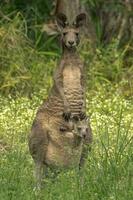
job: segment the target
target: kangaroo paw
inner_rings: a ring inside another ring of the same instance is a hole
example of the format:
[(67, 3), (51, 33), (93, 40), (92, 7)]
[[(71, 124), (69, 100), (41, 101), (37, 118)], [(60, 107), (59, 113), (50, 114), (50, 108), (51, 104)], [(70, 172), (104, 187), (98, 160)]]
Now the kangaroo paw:
[(60, 128), (61, 133), (62, 132), (63, 132), (67, 131), (67, 128), (62, 126)]
[(69, 121), (71, 116), (71, 112), (64, 112), (63, 115), (63, 119), (64, 117), (65, 121)]
[(86, 115), (85, 112), (80, 112), (79, 116), (80, 120), (82, 120), (86, 119)]

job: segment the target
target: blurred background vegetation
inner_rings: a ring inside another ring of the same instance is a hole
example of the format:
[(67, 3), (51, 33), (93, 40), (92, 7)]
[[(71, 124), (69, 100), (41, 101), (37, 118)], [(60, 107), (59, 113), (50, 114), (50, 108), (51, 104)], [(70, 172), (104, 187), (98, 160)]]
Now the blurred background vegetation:
[[(31, 0), (2, 0), (0, 3), (0, 93), (3, 95), (11, 94), (12, 96), (21, 95), (27, 95), (31, 97), (33, 92), (37, 91), (43, 88), (47, 90), (51, 87), (53, 70), (60, 56), (60, 47), (56, 39), (58, 36), (48, 36), (43, 30), (44, 24), (52, 18), (50, 14), (53, 7), (53, 0), (37, 0), (39, 1)], [(128, 0), (112, 0), (108, 1), (102, 0), (82, 0), (82, 4), (89, 9), (88, 10), (89, 16), (95, 32), (95, 45), (90, 45), (90, 42), (88, 38), (80, 45), (79, 50), (86, 64), (87, 72), (88, 89), (97, 91), (105, 84), (108, 91), (111, 84), (127, 97), (130, 97), (133, 93), (133, 59), (132, 55), (133, 51), (133, 13), (132, 7), (133, 9), (132, 1)]]

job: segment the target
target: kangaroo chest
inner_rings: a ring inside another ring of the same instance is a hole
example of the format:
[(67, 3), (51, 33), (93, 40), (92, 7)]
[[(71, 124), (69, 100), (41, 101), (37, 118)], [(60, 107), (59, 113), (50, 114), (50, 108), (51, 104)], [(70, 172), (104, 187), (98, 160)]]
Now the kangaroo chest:
[(69, 103), (71, 110), (73, 114), (79, 113), (82, 107), (83, 103), (83, 89), (81, 83), (81, 71), (79, 67), (75, 66), (74, 66), (68, 65), (70, 66), (66, 66), (63, 71), (63, 83), (64, 93), (66, 98)]
[(77, 88), (81, 87), (81, 73), (80, 68), (77, 68), (79, 67), (68, 65), (70, 66), (66, 66), (63, 71), (63, 85), (65, 90), (70, 89), (68, 90), (73, 90), (73, 88)]

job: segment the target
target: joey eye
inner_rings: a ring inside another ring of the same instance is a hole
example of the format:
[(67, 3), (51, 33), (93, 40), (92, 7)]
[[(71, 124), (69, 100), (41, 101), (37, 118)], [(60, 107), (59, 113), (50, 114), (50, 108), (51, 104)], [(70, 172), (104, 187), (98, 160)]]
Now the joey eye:
[(79, 33), (77, 31), (76, 36), (79, 36)]
[(81, 131), (81, 127), (78, 127), (78, 131)]

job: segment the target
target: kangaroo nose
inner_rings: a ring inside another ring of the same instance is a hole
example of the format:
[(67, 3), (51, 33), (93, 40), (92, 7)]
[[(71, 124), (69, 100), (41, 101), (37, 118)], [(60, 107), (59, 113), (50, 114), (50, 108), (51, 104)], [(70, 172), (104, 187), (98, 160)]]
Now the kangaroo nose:
[(74, 41), (68, 41), (69, 44), (72, 45), (74, 44)]

